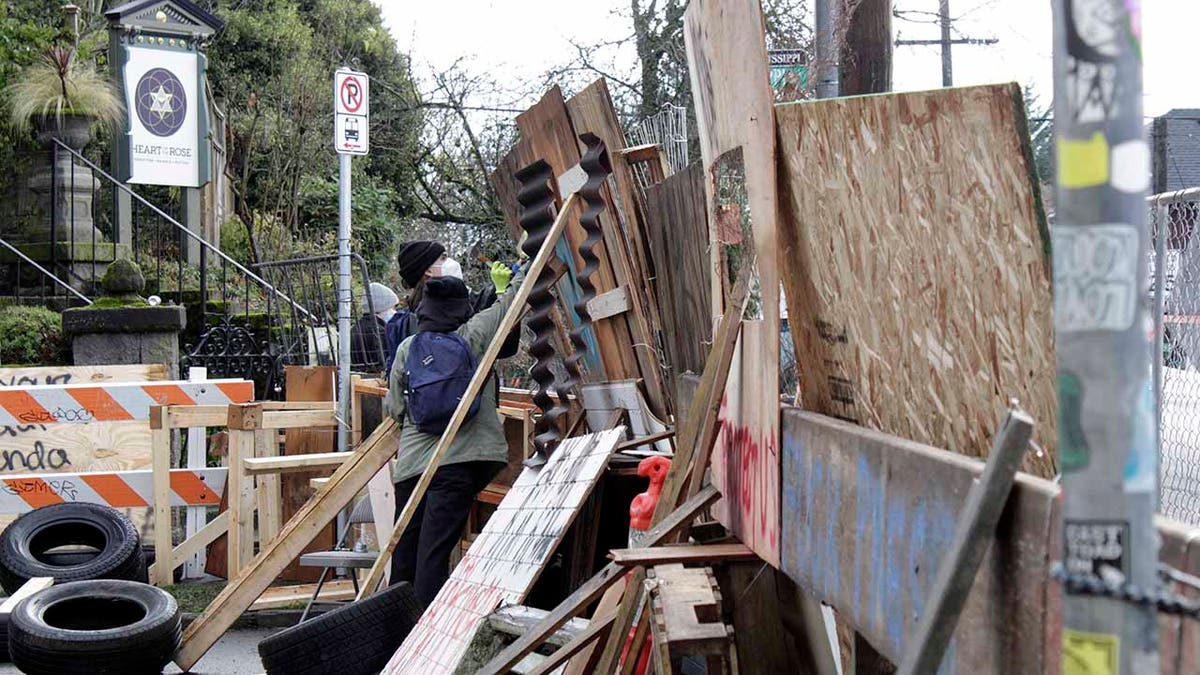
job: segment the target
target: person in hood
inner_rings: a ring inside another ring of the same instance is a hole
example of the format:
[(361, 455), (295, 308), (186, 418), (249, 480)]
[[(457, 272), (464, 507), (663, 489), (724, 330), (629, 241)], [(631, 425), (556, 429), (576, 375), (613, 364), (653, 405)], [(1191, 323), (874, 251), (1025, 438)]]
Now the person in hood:
[(385, 335), (387, 322), (395, 315), (399, 299), (393, 290), (378, 282), (371, 282), (368, 289), (370, 305), (364, 304), (364, 313), (352, 327), (350, 338), (351, 342), (351, 368), (356, 371), (379, 374), (383, 372), (387, 359)]
[[(448, 578), (450, 554), (458, 541), (475, 498), (507, 463), (507, 444), (498, 410), (498, 381), (493, 376), (483, 387), (477, 412), (465, 420), (445, 452), (414, 515), (404, 531), (391, 560), (391, 583), (410, 582), (420, 600), (428, 606)], [(454, 333), (459, 336), (478, 362), (489, 347), (513, 301), (524, 273), (518, 273), (512, 284), (489, 308), (476, 312), (464, 281), (448, 274), (425, 276), (422, 269), (419, 277), (413, 272), (405, 281), (417, 281), (420, 300), (415, 311), (416, 330), (398, 345), (384, 403), (385, 412), (401, 426), (398, 459), (393, 474), (397, 520), (440, 441), (440, 435), (419, 430), (406, 399), (406, 368), (420, 368), (420, 363), (408, 364), (408, 354), (416, 336), (423, 332)], [(425, 256), (430, 267), (443, 272), (454, 269), (442, 252), (430, 254), (438, 248), (429, 248)]]
[[(401, 341), (417, 332), (417, 309), (423, 299), (427, 280), (443, 277), (463, 279), (463, 269), (460, 263), (447, 255), (445, 246), (439, 242), (427, 240), (417, 240), (404, 243), (399, 250), (398, 261), (399, 274), (403, 285), (410, 291), (406, 304), (408, 309), (395, 314), (389, 321), (385, 330), (385, 348), (387, 353), (385, 372), (390, 374), (395, 357), (395, 350)], [(490, 270), (492, 285), (468, 295), (468, 305), (473, 315), (493, 305), (498, 295), (507, 289), (513, 274), (512, 270), (502, 262), (494, 262)], [(498, 358), (508, 358), (516, 354), (519, 344), (520, 331), (518, 326), (506, 338)]]

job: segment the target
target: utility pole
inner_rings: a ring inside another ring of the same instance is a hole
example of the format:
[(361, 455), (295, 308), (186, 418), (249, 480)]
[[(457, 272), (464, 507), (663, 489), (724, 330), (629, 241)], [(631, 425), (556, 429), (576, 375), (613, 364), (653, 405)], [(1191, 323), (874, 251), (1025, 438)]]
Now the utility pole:
[(942, 87), (949, 87), (953, 85), (952, 64), (951, 22), (950, 17), (949, 0), (940, 0), (939, 9), (939, 20), (941, 35)]
[(1053, 238), (1056, 347), (1059, 406), (1059, 452), (1062, 475), (1063, 560), (1055, 575), (1063, 581), (1062, 649), (1064, 673), (1157, 673), (1159, 666), (1156, 606), (1144, 601), (1145, 593), (1157, 588), (1158, 543), (1153, 523), (1157, 493), (1156, 398), (1151, 385), (1151, 338), (1146, 289), (1149, 242), (1145, 193), (1149, 183), (1149, 154), (1142, 126), (1142, 62), (1137, 3), (1103, 2), (1105, 12), (1095, 12), (1096, 2), (1055, 0), (1054, 50), (1057, 193)]
[(840, 95), (848, 96), (886, 92), (891, 90), (892, 74), (892, 0), (861, 0), (849, 18), (840, 63)]
[(839, 59), (840, 53), (838, 37), (838, 28), (840, 24), (843, 0), (815, 0), (816, 27), (815, 42), (817, 77), (815, 90), (818, 99), (837, 97), (840, 91), (839, 76)]
[(939, 12), (940, 40), (896, 40), (895, 45), (900, 46), (927, 45), (941, 46), (942, 74), (942, 86), (947, 87), (953, 86), (952, 51), (952, 45), (991, 45), (999, 42), (994, 38), (969, 38), (951, 39), (951, 28), (952, 20), (950, 16), (949, 0), (939, 0)]

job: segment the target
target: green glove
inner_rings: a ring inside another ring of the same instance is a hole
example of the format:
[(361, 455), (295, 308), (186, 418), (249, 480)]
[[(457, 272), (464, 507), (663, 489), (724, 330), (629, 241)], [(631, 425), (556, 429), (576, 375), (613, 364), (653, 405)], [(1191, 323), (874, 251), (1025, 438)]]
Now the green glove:
[(497, 294), (502, 294), (507, 290), (513, 275), (511, 268), (503, 262), (497, 261), (492, 263), (490, 270), (490, 276), (495, 288)]

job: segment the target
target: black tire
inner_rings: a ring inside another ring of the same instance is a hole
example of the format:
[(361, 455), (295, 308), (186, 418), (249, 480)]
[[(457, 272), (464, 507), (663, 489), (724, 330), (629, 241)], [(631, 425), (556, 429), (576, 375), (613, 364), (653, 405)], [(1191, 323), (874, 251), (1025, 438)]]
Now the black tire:
[(26, 675), (158, 675), (172, 658), (180, 642), (181, 624), (178, 603), (169, 593), (149, 585), (125, 580), (90, 580), (52, 586), (19, 602), (9, 618), (9, 647), (13, 664)]
[[(145, 564), (137, 531), (131, 522), (117, 510), (102, 505), (83, 503), (63, 503), (42, 507), (21, 516), (0, 534), (0, 584), (10, 595), (32, 577), (54, 577), (57, 583), (96, 579), (120, 579), (141, 581), (145, 579)], [(46, 553), (67, 544), (89, 546), (99, 552), (94, 555), (81, 555), (74, 553)]]
[(420, 618), (423, 608), (409, 583), (399, 583), (365, 599), (328, 612), (275, 634), (259, 643), (258, 650), (267, 675), (373, 675), (383, 669)]
[(0, 614), (0, 662), (6, 662), (10, 661), (10, 657), (8, 645), (8, 617)]

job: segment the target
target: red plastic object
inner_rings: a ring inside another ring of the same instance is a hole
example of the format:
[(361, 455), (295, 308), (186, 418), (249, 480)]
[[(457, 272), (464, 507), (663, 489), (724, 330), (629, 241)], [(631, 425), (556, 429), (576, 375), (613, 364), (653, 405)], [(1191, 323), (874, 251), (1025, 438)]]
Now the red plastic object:
[(632, 500), (630, 508), (630, 529), (648, 530), (668, 471), (671, 465), (671, 460), (661, 456), (650, 456), (639, 463), (637, 472), (639, 476), (648, 477), (650, 481), (649, 486), (645, 492), (639, 494)]

